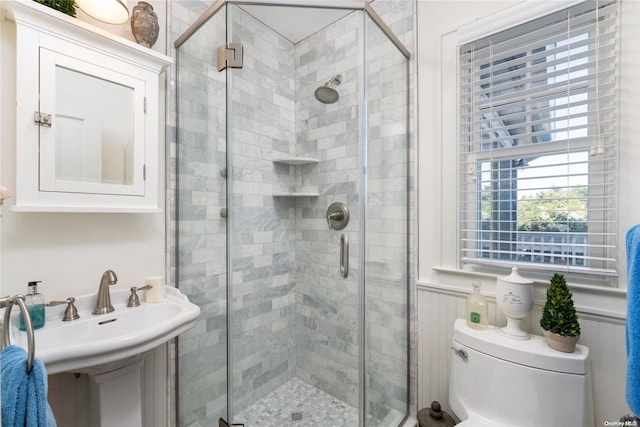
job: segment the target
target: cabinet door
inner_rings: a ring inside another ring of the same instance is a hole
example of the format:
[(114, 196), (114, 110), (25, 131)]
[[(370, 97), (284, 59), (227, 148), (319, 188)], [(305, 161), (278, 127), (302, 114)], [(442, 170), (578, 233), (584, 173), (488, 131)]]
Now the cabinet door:
[(40, 114), (51, 114), (50, 127), (39, 126), (39, 191), (144, 196), (145, 131), (144, 124), (145, 80), (108, 68), (105, 64), (85, 61), (41, 46), (39, 52), (40, 76)]

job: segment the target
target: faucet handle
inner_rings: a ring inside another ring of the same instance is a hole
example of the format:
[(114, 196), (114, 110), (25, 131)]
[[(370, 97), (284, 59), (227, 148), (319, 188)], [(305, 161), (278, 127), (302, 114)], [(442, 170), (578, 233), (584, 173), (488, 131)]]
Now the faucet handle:
[(51, 301), (45, 305), (51, 307), (63, 304), (67, 304), (63, 317), (62, 321), (71, 321), (79, 319), (79, 315), (76, 307), (75, 306), (75, 297), (69, 297), (63, 301)]
[(134, 286), (130, 288), (131, 293), (128, 300), (127, 307), (136, 307), (140, 305), (139, 297), (138, 296), (136, 292), (138, 290), (147, 290), (152, 288), (152, 285), (146, 285), (142, 287), (137, 288), (139, 287)]

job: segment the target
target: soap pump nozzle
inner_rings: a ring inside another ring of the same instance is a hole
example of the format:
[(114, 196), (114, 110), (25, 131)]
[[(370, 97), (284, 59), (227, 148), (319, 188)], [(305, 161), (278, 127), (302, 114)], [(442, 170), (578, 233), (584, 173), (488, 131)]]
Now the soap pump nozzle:
[(30, 290), (32, 295), (37, 293), (37, 287), (38, 283), (41, 283), (41, 281), (32, 281), (28, 282), (28, 287)]

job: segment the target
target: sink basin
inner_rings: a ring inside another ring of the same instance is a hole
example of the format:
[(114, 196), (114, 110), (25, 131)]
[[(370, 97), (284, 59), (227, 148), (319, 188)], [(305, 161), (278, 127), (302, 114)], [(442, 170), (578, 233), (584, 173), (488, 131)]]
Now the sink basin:
[[(162, 303), (149, 303), (141, 302), (141, 306), (129, 308), (126, 305), (130, 292), (127, 288), (111, 290), (111, 301), (115, 311), (107, 314), (97, 315), (90, 314), (97, 300), (96, 293), (75, 298), (80, 319), (73, 321), (62, 322), (62, 317), (67, 304), (46, 308), (46, 322), (44, 327), (35, 331), (35, 356), (44, 362), (48, 375), (63, 372), (89, 372), (96, 367), (112, 364), (114, 365), (135, 357), (173, 338), (194, 326), (200, 313), (200, 308), (189, 301), (177, 288), (165, 287), (166, 297)], [(19, 331), (17, 314), (12, 316), (10, 336), (11, 343), (27, 348), (26, 333)], [(144, 300), (143, 291), (139, 291), (140, 301)]]

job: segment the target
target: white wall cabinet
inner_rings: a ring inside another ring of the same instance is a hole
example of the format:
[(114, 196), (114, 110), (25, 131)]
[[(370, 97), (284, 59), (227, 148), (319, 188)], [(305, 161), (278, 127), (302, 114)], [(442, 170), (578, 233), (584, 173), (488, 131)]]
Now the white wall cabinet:
[(15, 23), (16, 39), (16, 97), (17, 101), (16, 152), (16, 172), (15, 211), (49, 212), (160, 212), (159, 181), (160, 151), (159, 142), (159, 85), (161, 72), (172, 62), (171, 58), (29, 0), (2, 1), (7, 18)]

